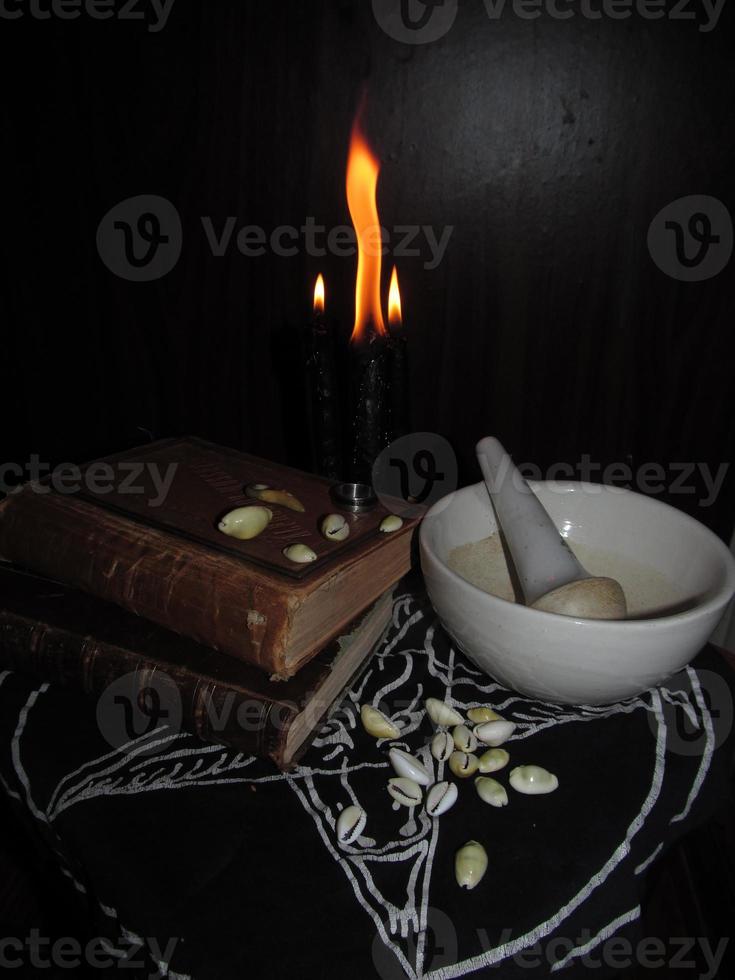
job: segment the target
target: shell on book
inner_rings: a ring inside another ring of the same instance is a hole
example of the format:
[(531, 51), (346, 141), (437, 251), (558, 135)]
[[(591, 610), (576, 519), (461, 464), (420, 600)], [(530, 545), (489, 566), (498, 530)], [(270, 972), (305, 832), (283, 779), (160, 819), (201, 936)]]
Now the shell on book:
[(477, 739), (484, 744), (495, 747), (502, 745), (512, 734), (516, 727), (514, 722), (500, 718), (496, 720), (483, 723), (474, 727), (473, 732)]
[(484, 847), (476, 841), (470, 840), (455, 855), (455, 875), (458, 885), (470, 890), (476, 887), (483, 877), (487, 869), (488, 861), (487, 854)]
[(262, 532), (268, 525), (272, 516), (272, 511), (266, 507), (252, 505), (237, 508), (226, 514), (218, 524), (218, 530), (227, 535), (242, 540), (249, 540), (254, 538)]
[(324, 538), (328, 540), (343, 541), (349, 536), (350, 530), (349, 524), (344, 516), (339, 514), (328, 514), (322, 521), (320, 527), (321, 532)]
[(400, 731), (398, 727), (385, 716), (382, 712), (370, 705), (364, 703), (360, 710), (361, 720), (364, 728), (367, 733), (372, 736), (379, 739), (387, 738), (392, 739), (398, 738)]
[(389, 759), (394, 769), (398, 775), (410, 778), (415, 782), (421, 785), (427, 786), (431, 783), (432, 779), (431, 775), (418, 759), (403, 750), (396, 748), (392, 748), (389, 753)]
[(379, 526), (379, 531), (385, 533), (391, 533), (400, 529), (403, 525), (403, 520), (396, 515), (389, 515), (382, 520)]
[(346, 845), (350, 844), (360, 836), (365, 827), (367, 819), (367, 815), (363, 809), (356, 805), (352, 805), (345, 808), (340, 815), (337, 821), (337, 834), (338, 840), (341, 845)]
[(475, 787), (479, 797), (485, 802), (495, 807), (501, 807), (508, 804), (508, 797), (507, 792), (504, 786), (496, 780), (485, 776), (480, 776), (475, 779)]
[(439, 816), (449, 810), (457, 800), (458, 792), (456, 784), (447, 781), (443, 781), (432, 786), (427, 794), (426, 803), (426, 811), (431, 817)]
[(245, 492), (247, 496), (257, 500), (280, 505), (297, 512), (304, 512), (306, 507), (292, 494), (288, 491), (280, 489), (275, 489), (263, 484), (257, 483), (245, 486)]
[(421, 788), (414, 780), (407, 777), (394, 777), (388, 780), (388, 791), (395, 801), (404, 806), (410, 807), (420, 805), (422, 797)]
[(544, 768), (536, 765), (525, 765), (512, 769), (509, 778), (510, 785), (518, 792), (528, 795), (548, 794), (558, 788), (558, 778)]
[(287, 546), (283, 550), (284, 556), (295, 563), (307, 563), (316, 560), (317, 556), (315, 552), (309, 547), (302, 543), (298, 543)]
[(425, 700), (425, 707), (430, 717), (435, 724), (445, 726), (453, 726), (463, 724), (463, 717), (454, 709), (444, 702), (436, 698), (429, 698)]

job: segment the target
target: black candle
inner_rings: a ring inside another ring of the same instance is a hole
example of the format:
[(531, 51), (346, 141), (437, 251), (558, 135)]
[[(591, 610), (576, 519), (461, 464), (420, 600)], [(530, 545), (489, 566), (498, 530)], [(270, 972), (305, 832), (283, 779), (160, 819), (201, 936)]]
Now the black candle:
[(389, 421), (390, 413), (388, 376), (389, 372), (389, 341), (384, 334), (379, 333), (372, 324), (368, 324), (364, 332), (350, 341), (350, 361), (351, 407), (350, 416), (352, 428), (351, 438), (350, 479), (356, 482), (371, 484), (373, 463), (379, 454), (389, 441)]
[(372, 469), (376, 458), (389, 442), (390, 405), (389, 400), (389, 337), (383, 320), (380, 291), (381, 275), (382, 235), (377, 208), (377, 185), (380, 164), (370, 148), (362, 131), (359, 110), (352, 131), (346, 178), (347, 203), (357, 239), (358, 259), (355, 292), (355, 319), (350, 345), (350, 362), (348, 374), (351, 394), (349, 412), (351, 431), (349, 459), (351, 481), (372, 483)]
[(394, 265), (391, 278), (388, 303), (390, 384), (390, 433), (392, 441), (410, 432), (410, 397), (407, 341), (402, 320), (401, 302), (396, 269)]
[(341, 476), (339, 411), (334, 351), (334, 333), (329, 328), (325, 315), (325, 294), (323, 277), (320, 273), (317, 279), (314, 292), (313, 316), (308, 337), (307, 369), (310, 404), (312, 447), (315, 471), (334, 480)]

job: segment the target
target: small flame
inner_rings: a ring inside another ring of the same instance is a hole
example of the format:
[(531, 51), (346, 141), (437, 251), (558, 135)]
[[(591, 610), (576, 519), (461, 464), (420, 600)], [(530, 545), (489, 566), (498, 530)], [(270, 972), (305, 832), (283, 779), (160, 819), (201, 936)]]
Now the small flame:
[(379, 163), (373, 154), (361, 129), (358, 112), (352, 131), (346, 177), (347, 201), (358, 244), (358, 263), (355, 302), (355, 319), (351, 340), (360, 340), (365, 334), (368, 324), (372, 323), (377, 335), (387, 334), (383, 319), (380, 296), (381, 262), (382, 244), (376, 198)]
[(388, 301), (388, 320), (391, 327), (401, 327), (402, 321), (401, 300), (396, 267), (394, 266), (392, 272), (390, 283)]
[(316, 280), (314, 291), (314, 301), (313, 305), (315, 314), (324, 314), (325, 304), (325, 289), (323, 275), (320, 273)]

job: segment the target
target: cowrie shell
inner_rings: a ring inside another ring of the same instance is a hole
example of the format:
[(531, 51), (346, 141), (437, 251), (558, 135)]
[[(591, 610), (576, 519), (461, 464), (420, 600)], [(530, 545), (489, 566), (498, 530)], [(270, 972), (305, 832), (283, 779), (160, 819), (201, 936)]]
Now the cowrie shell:
[(315, 552), (309, 547), (302, 543), (295, 543), (283, 549), (284, 556), (295, 563), (308, 563), (316, 560), (317, 556)]
[(474, 755), (458, 751), (454, 751), (450, 757), (448, 764), (452, 773), (460, 778), (466, 778), (475, 774), (478, 769), (478, 758)]
[(455, 877), (459, 886), (470, 890), (476, 887), (483, 877), (487, 869), (488, 860), (486, 851), (482, 845), (473, 840), (468, 842), (455, 854)]
[(492, 748), (480, 755), (478, 760), (479, 764), (479, 772), (486, 773), (494, 772), (503, 768), (508, 764), (510, 756), (508, 752), (501, 748)]
[(322, 536), (328, 540), (341, 541), (345, 540), (349, 535), (350, 531), (350, 527), (345, 517), (339, 514), (328, 514), (321, 522), (320, 529)]
[(473, 733), (478, 740), (484, 744), (496, 747), (501, 745), (508, 739), (517, 726), (514, 722), (501, 719), (500, 720), (492, 721), (477, 725), (473, 728)]
[(475, 788), (480, 798), (485, 802), (495, 807), (500, 807), (508, 804), (508, 797), (506, 789), (496, 780), (485, 776), (481, 776), (475, 779)]
[(394, 777), (388, 780), (388, 791), (393, 798), (400, 804), (409, 807), (420, 804), (422, 797), (420, 786), (412, 779), (405, 777)]
[(264, 484), (257, 483), (249, 485), (245, 487), (245, 492), (248, 497), (269, 503), (279, 504), (293, 511), (304, 512), (305, 509), (302, 503), (293, 495), (288, 491), (280, 489), (274, 489)]
[(430, 717), (435, 724), (445, 726), (455, 726), (463, 723), (463, 718), (457, 711), (445, 703), (435, 698), (428, 698), (425, 702), (426, 709)]
[(394, 769), (399, 776), (406, 777), (421, 785), (428, 786), (432, 780), (431, 775), (417, 758), (402, 750), (397, 748), (392, 748), (389, 752), (389, 758)]
[(259, 535), (268, 525), (272, 517), (272, 511), (268, 508), (254, 505), (237, 508), (227, 513), (220, 521), (217, 526), (220, 532), (240, 540), (250, 540)]
[(337, 821), (337, 835), (339, 843), (343, 845), (349, 845), (360, 836), (365, 827), (367, 818), (365, 811), (360, 807), (356, 805), (351, 805), (342, 811)]
[(438, 816), (446, 812), (453, 806), (457, 799), (458, 793), (457, 786), (453, 783), (443, 781), (432, 786), (427, 795), (426, 802), (426, 810), (429, 815), (433, 817)]
[(478, 742), (475, 736), (466, 725), (462, 724), (454, 727), (452, 734), (454, 743), (457, 750), (467, 753), (473, 752), (477, 746)]
[(366, 704), (361, 706), (360, 713), (363, 726), (367, 733), (374, 737), (379, 739), (383, 738), (394, 739), (400, 735), (400, 731), (397, 726), (386, 717), (382, 712), (370, 705)]
[(559, 784), (556, 776), (542, 767), (534, 765), (525, 765), (512, 769), (509, 778), (510, 785), (518, 792), (528, 795), (536, 795), (547, 794), (557, 789)]
[(440, 731), (433, 738), (431, 744), (431, 752), (434, 758), (440, 762), (447, 762), (455, 748), (454, 740), (451, 734), (445, 731)]
[(467, 711), (467, 717), (474, 724), (481, 724), (489, 721), (502, 720), (500, 715), (488, 706), (480, 706), (472, 708)]

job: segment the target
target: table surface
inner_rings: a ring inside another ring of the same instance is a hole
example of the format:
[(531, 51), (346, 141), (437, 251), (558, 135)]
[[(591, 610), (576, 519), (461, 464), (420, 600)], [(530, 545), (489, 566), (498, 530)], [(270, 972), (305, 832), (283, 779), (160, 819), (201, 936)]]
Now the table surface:
[[(612, 936), (636, 945), (644, 873), (674, 840), (707, 817), (728, 776), (732, 750), (732, 678), (713, 647), (663, 686), (616, 705), (574, 708), (527, 700), (497, 685), (452, 647), (420, 590), (399, 593), (390, 626), (363, 674), (352, 686), (296, 770), (284, 775), (265, 762), (163, 727), (112, 749), (97, 726), (94, 703), (16, 673), (0, 672), (0, 774), (6, 790), (56, 855), (73, 895), (82, 903), (112, 957), (142, 960), (166, 977), (211, 980), (267, 972), (269, 977), (447, 978), (492, 972), (503, 978), (576, 973), (596, 954), (604, 961), (595, 976), (613, 975), (605, 954)], [(489, 703), (518, 725), (507, 745), (511, 766), (495, 775), (506, 787), (512, 766), (535, 762), (557, 773), (560, 788), (548, 796), (523, 796), (509, 789), (510, 804), (497, 810), (481, 802), (470, 779), (459, 786), (459, 802), (438, 820), (393, 804), (385, 788), (391, 775), (386, 745), (368, 737), (359, 723), (360, 703), (380, 705), (401, 728), (400, 744), (432, 766), (435, 779), (453, 778), (427, 751), (433, 730), (422, 708), (428, 695), (449, 701), (461, 709)], [(453, 878), (454, 853), (470, 838), (483, 842), (489, 857), (488, 874), (474, 891), (459, 890)], [(356, 802), (368, 813), (364, 834), (350, 846), (339, 846), (334, 828), (341, 809)]]

